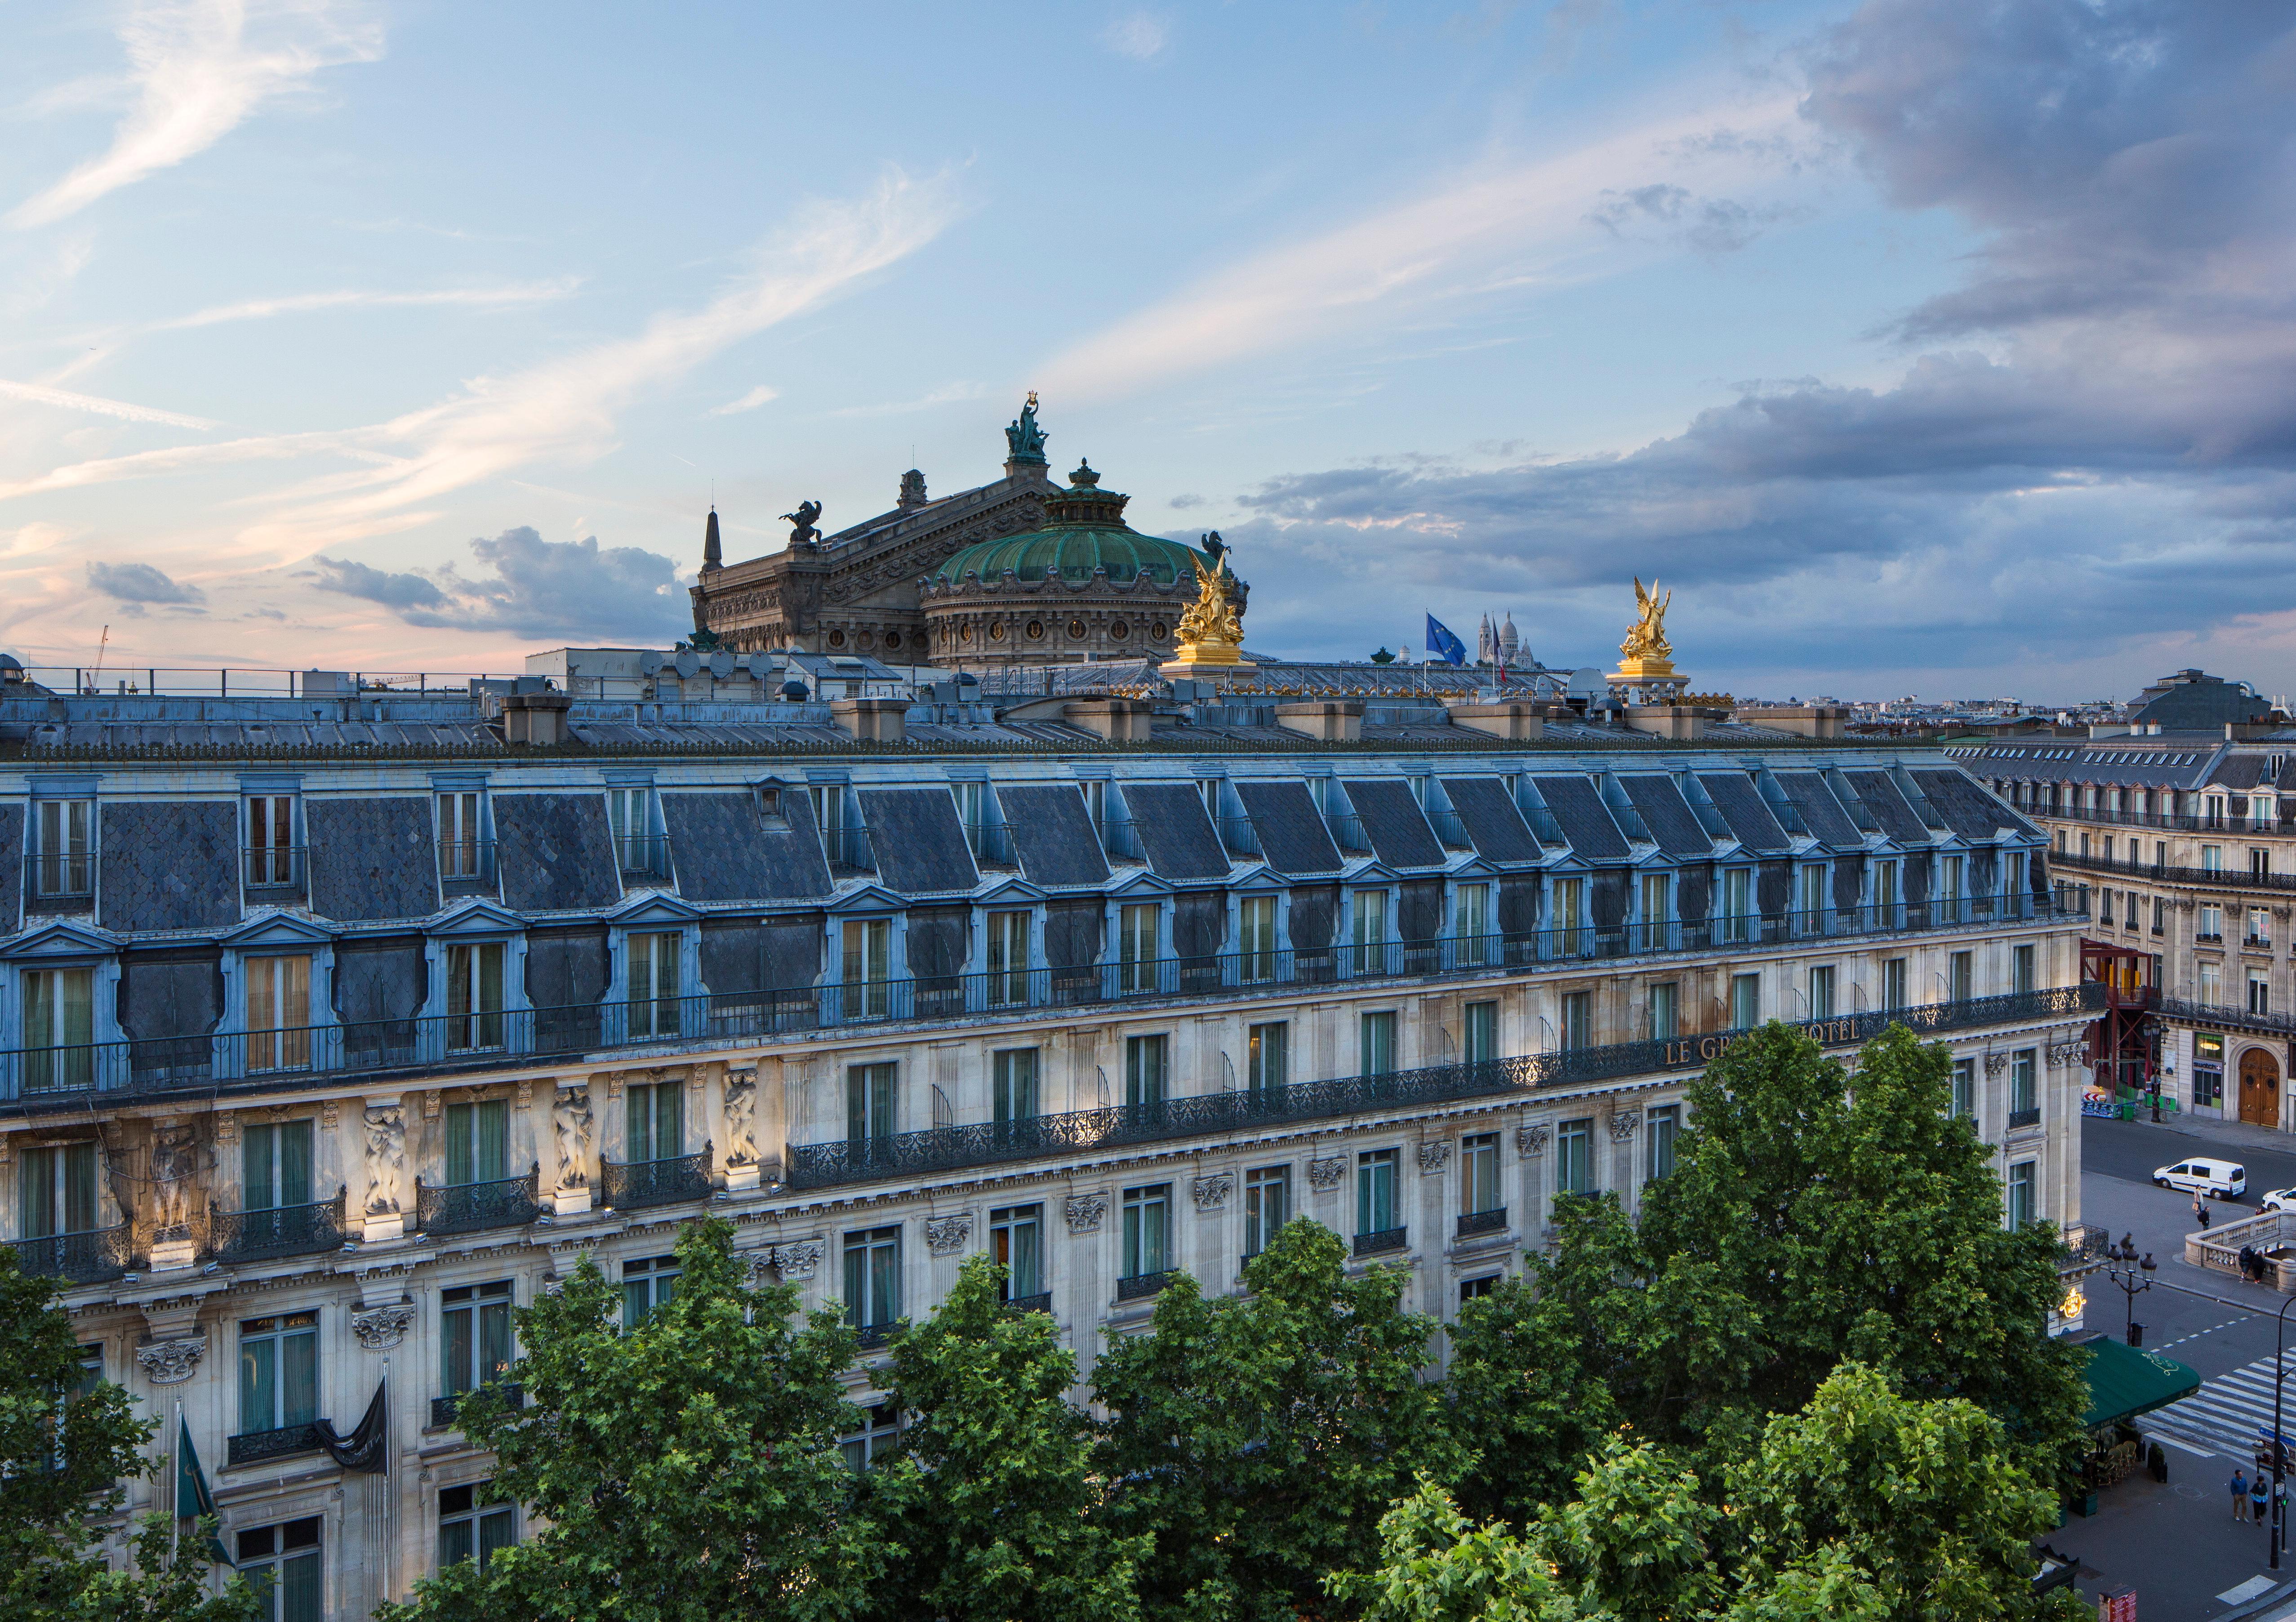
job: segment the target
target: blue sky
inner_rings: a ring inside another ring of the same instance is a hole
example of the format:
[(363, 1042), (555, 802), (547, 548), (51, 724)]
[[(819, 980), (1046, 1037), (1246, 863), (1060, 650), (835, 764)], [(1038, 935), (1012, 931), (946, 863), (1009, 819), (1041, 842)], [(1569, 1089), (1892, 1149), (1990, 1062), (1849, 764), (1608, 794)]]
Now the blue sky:
[(1020, 396), (1037, 388), (1060, 471), (1088, 455), (1144, 529), (1235, 542), (1257, 648), (1340, 658), (1507, 610), (1550, 664), (1606, 661), (1632, 615), (1630, 575), (1669, 584), (1677, 660), (1700, 686), (1761, 693), (2123, 695), (2186, 663), (2296, 689), (2295, 19), (2284, 5), (2096, 0), (987, 6), (4, 4), (0, 25), (0, 643), (33, 663), (86, 663), (107, 622), (115, 662), (502, 670), (535, 647), (675, 635), (713, 491), (735, 556), (780, 545), (779, 513), (816, 497), (831, 528), (884, 509), (912, 462), (942, 494), (994, 476)]

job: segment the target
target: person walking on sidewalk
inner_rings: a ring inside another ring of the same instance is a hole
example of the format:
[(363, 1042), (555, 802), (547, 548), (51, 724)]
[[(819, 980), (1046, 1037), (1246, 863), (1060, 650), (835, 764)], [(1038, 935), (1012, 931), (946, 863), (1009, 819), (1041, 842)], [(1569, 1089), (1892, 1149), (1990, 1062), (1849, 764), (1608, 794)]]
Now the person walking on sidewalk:
[(2259, 1525), (2265, 1521), (2267, 1508), (2269, 1487), (2267, 1479), (2260, 1469), (2251, 1484), (2249, 1503), (2252, 1520)]
[(2197, 1192), (2194, 1197), (2194, 1206), (2195, 1220), (2200, 1229), (2206, 1230), (2210, 1225), (2211, 1219), (2210, 1210)]
[(2244, 1521), (2247, 1518), (2249, 1490), (2248, 1483), (2242, 1470), (2237, 1466), (2230, 1482), (2230, 1488), (2233, 1503), (2233, 1520), (2237, 1523)]

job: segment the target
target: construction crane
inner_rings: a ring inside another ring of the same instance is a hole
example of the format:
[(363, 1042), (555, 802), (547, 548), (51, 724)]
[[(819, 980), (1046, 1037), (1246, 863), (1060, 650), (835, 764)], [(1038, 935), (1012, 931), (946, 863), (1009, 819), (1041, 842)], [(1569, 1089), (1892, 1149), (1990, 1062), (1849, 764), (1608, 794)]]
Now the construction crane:
[(102, 627), (99, 648), (99, 654), (88, 690), (92, 692), (100, 692), (102, 670), (108, 645), (109, 627), (107, 622)]

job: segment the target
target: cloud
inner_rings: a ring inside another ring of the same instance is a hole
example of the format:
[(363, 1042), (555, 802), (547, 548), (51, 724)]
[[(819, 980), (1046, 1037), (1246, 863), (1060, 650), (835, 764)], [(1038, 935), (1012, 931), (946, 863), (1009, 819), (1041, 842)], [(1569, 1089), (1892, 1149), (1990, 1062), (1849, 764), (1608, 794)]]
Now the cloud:
[(1752, 209), (1726, 198), (1700, 198), (1681, 186), (1660, 183), (1623, 191), (1604, 191), (1601, 203), (1586, 217), (1615, 236), (1626, 237), (1636, 225), (1653, 221), (1666, 227), (1665, 236), (1697, 251), (1711, 255), (1736, 251), (1751, 244), (1769, 225), (1795, 217), (1800, 211), (1782, 204)]
[(761, 384), (753, 388), (736, 399), (711, 409), (710, 415), (726, 415), (744, 413), (759, 407), (779, 397), (779, 391), (772, 387)]
[(571, 543), (553, 543), (523, 525), (488, 539), (472, 538), (470, 550), (493, 573), (468, 578), (450, 566), (434, 572), (385, 572), (356, 561), (316, 558), (318, 589), (377, 602), (418, 627), (504, 632), (536, 639), (659, 642), (691, 628), (691, 610), (671, 558), (636, 547), (601, 549), (595, 537)]
[(196, 587), (176, 581), (156, 567), (135, 562), (118, 564), (90, 562), (86, 567), (86, 578), (93, 588), (111, 597), (131, 616), (142, 616), (148, 605), (194, 607), (204, 602), (204, 594)]
[(383, 32), (352, 7), (324, 0), (186, 0), (184, 4), (141, 5), (118, 25), (135, 97), (106, 152), (82, 163), (51, 186), (20, 205), (6, 218), (20, 229), (52, 224), (117, 190), (183, 162), (214, 144), (266, 102), (300, 88), (324, 68), (380, 58)]
[(1078, 398), (1125, 394), (1216, 366), (1423, 321), (1431, 307), (1486, 294), (1496, 286), (1567, 282), (1592, 274), (1597, 253), (1619, 253), (1619, 233), (1588, 222), (1606, 195), (1634, 188), (1696, 186), (1703, 193), (1759, 184), (1780, 167), (1778, 150), (1791, 147), (1794, 104), (1783, 98), (1702, 110), (1635, 128), (1570, 153), (1436, 183), (1423, 195), (1308, 239), (1269, 249), (1123, 319), (1059, 355), (1041, 375), (1044, 388)]
[(144, 332), (175, 331), (324, 310), (358, 307), (498, 307), (549, 301), (567, 297), (580, 285), (580, 277), (565, 277), (547, 281), (497, 286), (397, 291), (343, 290), (243, 300), (149, 324), (137, 331)]
[(1140, 62), (1152, 61), (1166, 51), (1169, 39), (1169, 25), (1167, 20), (1144, 10), (1132, 12), (1112, 20), (1102, 32), (1103, 45), (1116, 53)]
[(947, 404), (976, 400), (986, 397), (987, 389), (980, 383), (958, 383), (931, 390), (922, 396), (906, 401), (836, 408), (826, 414), (836, 417), (865, 417), (909, 414)]
[(218, 425), (212, 421), (143, 406), (8, 380), (0, 380), (0, 395), (34, 403), (111, 417), (126, 421), (162, 424), (196, 430), (212, 430)]

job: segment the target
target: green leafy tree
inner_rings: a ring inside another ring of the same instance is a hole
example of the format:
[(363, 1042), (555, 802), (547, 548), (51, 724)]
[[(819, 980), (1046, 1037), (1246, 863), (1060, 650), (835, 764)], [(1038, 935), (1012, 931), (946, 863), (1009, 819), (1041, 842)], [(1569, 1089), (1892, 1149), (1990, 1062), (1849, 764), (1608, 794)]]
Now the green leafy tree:
[(844, 1463), (837, 1438), (860, 1422), (840, 1383), (856, 1352), (856, 1337), (832, 1307), (793, 1327), (793, 1288), (746, 1288), (726, 1223), (692, 1225), (678, 1238), (678, 1291), (635, 1328), (623, 1328), (619, 1293), (587, 1259), (562, 1291), (518, 1314), (523, 1356), (513, 1374), (534, 1405), (510, 1412), (488, 1390), (464, 1397), (458, 1415), (472, 1443), (497, 1453), (496, 1487), (537, 1515), (539, 1528), (524, 1545), (496, 1552), (483, 1572), (467, 1561), (417, 1585), (411, 1601), (379, 1611), (384, 1622), (428, 1622), (431, 1618), (644, 1622), (723, 1622), (731, 1616), (772, 1622), (835, 1622), (865, 1615), (886, 1566), (902, 1554), (857, 1507), (857, 1479)]
[(180, 1537), (162, 1516), (146, 1517), (134, 1539), (134, 1569), (111, 1571), (98, 1552), (108, 1524), (126, 1501), (125, 1481), (152, 1469), (141, 1451), (157, 1429), (157, 1421), (136, 1417), (129, 1393), (103, 1380), (81, 1391), (78, 1348), (69, 1318), (56, 1304), (53, 1282), (21, 1274), (13, 1249), (0, 1245), (0, 1616), (36, 1622), (52, 1618), (92, 1622), (243, 1622), (257, 1613), (259, 1597), (237, 1577), (211, 1594), (207, 1550), (211, 1521)]
[(953, 1622), (1129, 1622), (1138, 1615), (1133, 1569), (1147, 1539), (1118, 1537), (1095, 1517), (1104, 1494), (1090, 1469), (1094, 1438), (1088, 1420), (1067, 1398), (1077, 1372), (1049, 1314), (1010, 1312), (999, 1299), (1004, 1269), (985, 1254), (968, 1259), (952, 1292), (929, 1319), (895, 1341), (891, 1382), (904, 1413), (899, 1455), (870, 1472), (873, 1505), (906, 1555), (890, 1576), (879, 1612), (888, 1618), (935, 1618)]
[(1110, 1413), (1098, 1466), (1113, 1485), (1107, 1517), (1119, 1534), (1149, 1540), (1139, 1574), (1143, 1615), (1196, 1622), (1288, 1622), (1317, 1606), (1324, 1573), (1369, 1569), (1377, 1559), (1380, 1516), (1423, 1473), (1445, 1482), (1459, 1475), (1465, 1455), (1441, 1414), (1439, 1391), (1422, 1379), (1434, 1321), (1402, 1307), (1403, 1273), (1380, 1266), (1349, 1277), (1345, 1244), (1326, 1227), (1300, 1217), (1246, 1266), (1246, 1297), (1207, 1301), (1190, 1277), (1177, 1276), (1159, 1298), (1149, 1332), (1119, 1339), (1100, 1358), (1094, 1382)]

